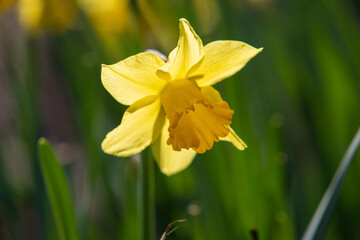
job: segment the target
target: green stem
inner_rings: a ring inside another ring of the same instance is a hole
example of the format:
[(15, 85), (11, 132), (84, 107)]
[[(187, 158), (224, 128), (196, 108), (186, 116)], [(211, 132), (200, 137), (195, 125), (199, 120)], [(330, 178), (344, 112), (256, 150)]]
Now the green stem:
[(141, 197), (140, 195), (141, 203), (141, 240), (155, 240), (155, 210), (154, 206), (155, 202), (155, 195), (154, 172), (154, 162), (152, 158), (151, 151), (147, 149), (142, 153), (141, 168)]

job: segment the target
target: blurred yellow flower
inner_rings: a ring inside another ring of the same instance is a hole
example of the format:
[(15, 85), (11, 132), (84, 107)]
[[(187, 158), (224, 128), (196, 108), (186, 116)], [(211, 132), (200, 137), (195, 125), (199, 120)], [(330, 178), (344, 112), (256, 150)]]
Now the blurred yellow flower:
[(35, 32), (43, 28), (58, 31), (62, 31), (68, 28), (72, 22), (76, 14), (77, 9), (76, 8), (75, 0), (17, 0), (17, 7), (18, 9), (20, 22), (24, 27), (27, 31)]
[(14, 0), (0, 0), (0, 13), (1, 13), (6, 9), (8, 8), (13, 4)]
[(151, 144), (155, 158), (162, 172), (168, 175), (176, 173), (184, 169), (190, 164), (197, 153), (202, 153), (212, 148), (214, 142), (221, 140), (230, 141), (240, 150), (246, 149), (246, 145), (235, 133), (230, 127), (233, 113), (227, 102), (223, 101), (218, 91), (210, 86), (234, 74), (242, 68), (248, 61), (263, 49), (258, 49), (239, 41), (216, 41), (203, 46), (202, 42), (186, 19), (180, 19), (180, 34), (177, 47), (170, 53), (167, 63), (156, 54), (149, 52), (139, 53), (115, 64), (102, 66), (102, 83), (107, 90), (118, 102), (130, 106), (126, 111), (120, 125), (108, 134), (102, 144), (102, 149), (109, 154), (125, 157), (138, 153)]
[(79, 6), (86, 14), (91, 24), (98, 35), (106, 42), (112, 44), (112, 41), (116, 41), (114, 38), (115, 36), (123, 31), (130, 18), (129, 0), (101, 0), (103, 1), (95, 0), (78, 0)]

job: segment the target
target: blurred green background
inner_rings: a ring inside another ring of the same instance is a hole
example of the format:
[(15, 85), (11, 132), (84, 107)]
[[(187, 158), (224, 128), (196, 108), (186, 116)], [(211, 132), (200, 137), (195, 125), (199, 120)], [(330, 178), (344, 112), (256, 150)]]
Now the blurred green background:
[[(149, 48), (158, 49), (167, 55), (176, 45), (178, 36), (178, 19), (187, 18), (205, 44), (215, 40), (241, 40), (255, 47), (264, 47), (264, 51), (253, 59), (247, 66), (234, 76), (215, 86), (235, 111), (232, 126), (250, 147), (241, 153), (228, 143), (217, 143), (212, 150), (197, 156), (191, 166), (181, 173), (168, 177), (162, 174), (156, 166), (156, 232), (159, 239), (169, 222), (183, 218), (189, 220), (166, 239), (250, 239), (249, 230), (256, 229), (262, 239), (300, 239), (360, 122), (360, 4), (356, 1), (328, 0), (184, 0), (128, 0), (21, 0), (17, 1), (1, 0), (0, 11), (0, 239), (59, 239), (57, 234), (38, 159), (37, 142), (41, 136), (47, 137), (53, 144), (66, 175), (75, 212), (77, 226), (81, 239), (140, 239), (140, 225), (138, 199), (139, 156), (121, 159), (104, 154), (99, 147), (106, 134), (120, 123), (125, 107), (115, 101), (103, 87), (100, 78), (101, 63), (111, 64)], [(358, 152), (346, 177), (325, 239), (356, 239), (360, 234), (360, 193), (358, 185), (360, 178), (360, 155)]]

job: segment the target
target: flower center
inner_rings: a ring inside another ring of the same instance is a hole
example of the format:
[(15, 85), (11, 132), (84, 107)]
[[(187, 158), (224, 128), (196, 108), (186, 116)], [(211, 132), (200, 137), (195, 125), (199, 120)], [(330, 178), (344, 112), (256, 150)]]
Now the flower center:
[(220, 101), (215, 103), (202, 94), (201, 90), (195, 81), (186, 79), (182, 79), (180, 80), (170, 81), (160, 95), (162, 105), (170, 122), (169, 130), (169, 138), (166, 143), (172, 146), (174, 150), (179, 151), (184, 148), (187, 149), (191, 148), (197, 152), (202, 153), (212, 148), (214, 141), (218, 142), (220, 137), (225, 137), (228, 135), (229, 131), (228, 127), (231, 123), (233, 112), (229, 107), (228, 103), (224, 101)]

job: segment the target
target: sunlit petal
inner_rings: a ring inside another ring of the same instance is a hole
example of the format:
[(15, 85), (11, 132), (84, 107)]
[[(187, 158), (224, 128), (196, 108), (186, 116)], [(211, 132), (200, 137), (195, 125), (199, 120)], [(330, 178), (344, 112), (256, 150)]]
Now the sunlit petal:
[(191, 149), (188, 150), (184, 149), (180, 151), (174, 151), (171, 146), (166, 143), (169, 136), (168, 128), (169, 126), (169, 121), (167, 118), (161, 134), (158, 138), (152, 145), (153, 152), (156, 160), (162, 172), (167, 175), (172, 175), (181, 171), (190, 165), (196, 154), (196, 152)]
[(159, 94), (163, 87), (165, 86), (166, 82), (156, 76), (156, 70), (166, 63), (161, 58), (154, 54), (149, 52), (145, 52), (130, 57), (113, 65), (103, 65), (101, 78), (104, 86), (109, 93), (119, 102), (125, 105), (130, 105), (136, 101), (146, 96)]
[[(232, 143), (234, 146), (240, 150), (243, 150), (248, 147), (247, 146), (237, 135), (234, 131), (230, 126), (226, 127), (229, 129), (229, 134), (224, 138), (220, 138), (220, 140), (224, 141), (228, 141)], [(201, 88), (201, 92), (209, 99), (214, 103), (217, 103), (222, 101), (221, 95), (220, 94), (217, 90), (212, 87), (208, 87), (210, 86)]]
[(210, 86), (205, 86), (207, 87), (202, 87), (201, 90), (202, 94), (208, 98), (213, 103), (217, 103), (221, 101), (223, 101), (219, 92), (214, 88)]
[(124, 115), (120, 125), (108, 134), (102, 144), (103, 151), (109, 154), (125, 157), (138, 153), (151, 144), (151, 142), (159, 136), (160, 132), (156, 127), (161, 106), (159, 98), (152, 96), (148, 96), (136, 102), (128, 108)]
[(230, 130), (228, 135), (224, 138), (220, 138), (220, 140), (225, 141), (231, 142), (234, 146), (240, 150), (243, 150), (248, 147), (247, 146), (237, 135), (233, 129), (229, 126), (228, 125), (229, 130)]
[(164, 78), (164, 77), (174, 79), (179, 79), (184, 78), (189, 70), (198, 66), (199, 63), (203, 57), (204, 52), (202, 42), (189, 23), (186, 19), (180, 19), (180, 23), (179, 26), (180, 30), (180, 34), (177, 47), (169, 54), (169, 61), (163, 66), (159, 70), (157, 74), (161, 77)]
[(199, 67), (194, 71), (188, 74), (192, 76), (197, 76), (201, 75), (202, 77), (196, 80), (200, 87), (212, 85), (234, 74), (244, 67), (249, 60), (262, 51), (262, 48), (258, 49), (251, 46), (245, 43), (238, 41), (215, 41), (208, 44), (204, 47), (204, 58), (201, 63)]

